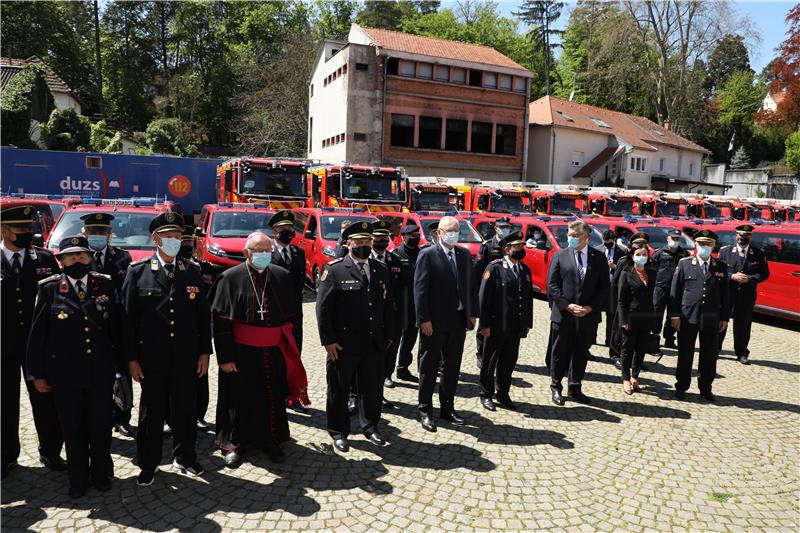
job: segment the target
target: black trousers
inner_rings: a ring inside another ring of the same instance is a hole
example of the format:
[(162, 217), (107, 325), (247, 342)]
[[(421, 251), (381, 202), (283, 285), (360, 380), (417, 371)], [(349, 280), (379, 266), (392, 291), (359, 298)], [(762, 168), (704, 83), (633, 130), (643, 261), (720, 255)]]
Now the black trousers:
[[(129, 424), (132, 414), (132, 408), (123, 410), (117, 405), (116, 401), (112, 400), (113, 424)], [(121, 377), (127, 381), (131, 391), (132, 391), (132, 378), (127, 374)]]
[(433, 415), (432, 397), (436, 382), (440, 359), (442, 362), (442, 372), (439, 387), (440, 410), (441, 414), (447, 415), (453, 412), (454, 406), (454, 398), (457, 387), (466, 333), (466, 323), (467, 319), (463, 312), (459, 311), (449, 328), (433, 326), (433, 332), (431, 336), (420, 335), (418, 408), (421, 415)]
[[(734, 352), (737, 357), (750, 356), (749, 346), (754, 310), (755, 301), (751, 298), (745, 297), (736, 297), (732, 294), (731, 300), (733, 304), (731, 311), (731, 315), (733, 319)], [(730, 324), (729, 327), (719, 334), (719, 348), (721, 348), (727, 332), (731, 328)]]
[(520, 342), (519, 327), (509, 331), (492, 331), (489, 337), (485, 338), (482, 364), (480, 372), (481, 397), (490, 399), (496, 396), (508, 396), (511, 386), (512, 374), (518, 359)]
[(303, 324), (302, 313), (299, 313), (298, 318), (292, 322), (292, 333), (296, 344), (298, 349), (298, 352), (302, 354), (303, 336)]
[(397, 364), (396, 365), (397, 370), (407, 370), (412, 363), (413, 359), (412, 349), (416, 343), (419, 329), (415, 325), (411, 325), (404, 328), (401, 334)]
[(198, 379), (196, 373), (196, 365), (173, 365), (159, 369), (150, 369), (143, 367), (144, 378), (141, 382), (141, 393), (137, 434), (137, 452), (138, 464), (143, 470), (156, 468), (162, 461), (163, 422), (167, 419), (172, 429), (174, 457), (184, 464), (194, 463), (196, 459), (196, 407)]
[(478, 366), (482, 367), (484, 352), (484, 347), (485, 339), (483, 335), (478, 331), (476, 333), (476, 358), (478, 362)]
[(197, 420), (204, 420), (208, 409), (209, 401), (209, 385), (208, 372), (200, 378), (199, 377), (197, 388), (197, 412), (196, 416)]
[(656, 286), (654, 289), (654, 308), (657, 319), (657, 323), (659, 327), (663, 319), (663, 338), (667, 341), (674, 341), (675, 339), (676, 332), (672, 326), (671, 321), (669, 316), (664, 317), (665, 311), (667, 307), (669, 296), (669, 289)]
[(560, 323), (551, 323), (551, 331), (553, 339), (550, 368), (551, 382), (551, 389), (561, 391), (563, 388), (561, 382), (564, 376), (569, 372), (569, 390), (580, 390), (588, 359), (588, 352), (597, 324), (566, 314), (562, 316)]
[(113, 476), (113, 463), (110, 451), (111, 446), (112, 414), (107, 408), (107, 401), (112, 391), (113, 381), (107, 383), (76, 390), (53, 390), (59, 422), (64, 433), (65, 441), (69, 482), (71, 487), (86, 489), (90, 478), (97, 480), (102, 480)]
[(646, 351), (646, 346), (650, 333), (650, 329), (646, 327), (640, 327), (635, 325), (631, 325), (628, 331), (621, 329), (623, 342), (621, 352), (622, 380), (629, 380), (631, 377), (638, 378), (645, 355)]
[(345, 349), (340, 351), (338, 360), (328, 357), (326, 364), (327, 396), (326, 403), (327, 425), (328, 431), (333, 439), (346, 438), (350, 435), (350, 420), (347, 405), (351, 388), (357, 391), (359, 420), (362, 432), (366, 433), (376, 429), (381, 415), (381, 404), (382, 398), (385, 354), (383, 350), (376, 349), (359, 353)]
[(716, 373), (716, 366), (719, 348), (718, 321), (710, 322), (701, 329), (698, 324), (690, 324), (685, 319), (681, 319), (681, 326), (678, 332), (678, 358), (676, 370), (676, 390), (684, 392), (690, 388), (695, 344), (699, 335), (698, 386), (701, 393), (711, 392), (712, 386)]

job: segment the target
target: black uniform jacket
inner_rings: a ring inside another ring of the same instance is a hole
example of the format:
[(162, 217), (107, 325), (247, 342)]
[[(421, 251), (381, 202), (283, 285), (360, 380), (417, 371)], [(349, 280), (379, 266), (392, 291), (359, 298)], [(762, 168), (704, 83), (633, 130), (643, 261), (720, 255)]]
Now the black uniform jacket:
[(327, 264), (320, 279), (316, 305), (317, 319), (321, 345), (337, 343), (348, 353), (369, 353), (386, 348), (396, 325), (392, 320), (394, 313), (392, 309), (393, 302), (388, 270), (383, 264), (373, 259), (368, 259), (370, 275), (369, 280), (364, 277), (352, 258), (349, 256), (333, 261)]
[(623, 325), (629, 325), (633, 328), (644, 328), (651, 331), (657, 328), (653, 299), (653, 295), (657, 273), (657, 266), (651, 262), (645, 268), (648, 281), (646, 286), (632, 267), (623, 269), (619, 277), (617, 313), (619, 313), (618, 324)]
[(610, 284), (607, 260), (603, 254), (590, 246), (588, 250), (587, 266), (583, 282), (581, 284), (574, 249), (564, 249), (556, 252), (551, 261), (548, 274), (548, 298), (552, 302), (551, 311), (551, 322), (560, 323), (562, 318), (562, 314), (572, 315), (566, 311), (567, 306), (573, 303), (583, 306), (591, 306), (592, 312), (579, 319), (597, 323), (601, 318), (600, 308), (608, 301)]
[(673, 275), (679, 261), (685, 257), (689, 257), (689, 253), (686, 249), (679, 247), (673, 252), (666, 246), (655, 251), (651, 257), (652, 262), (657, 266), (657, 276), (655, 286), (669, 293)]
[(770, 274), (765, 253), (761, 250), (750, 245), (744, 259), (739, 255), (737, 247), (733, 246), (725, 246), (720, 249), (719, 260), (724, 262), (727, 266), (728, 276), (741, 272), (749, 276), (750, 280), (746, 283), (741, 283), (730, 281), (731, 298), (743, 299), (747, 302), (755, 303), (757, 284), (767, 280)]
[(104, 258), (104, 263), (101, 268), (95, 261), (93, 253), (92, 268), (97, 272), (109, 275), (114, 283), (118, 295), (121, 295), (122, 289), (127, 272), (127, 269), (132, 260), (130, 253), (120, 248), (108, 246)]
[(414, 280), (414, 301), (417, 313), (416, 326), (431, 320), (434, 331), (438, 328), (445, 329), (453, 322), (453, 317), (458, 311), (459, 301), (463, 307), (463, 311), (467, 317), (480, 317), (480, 309), (478, 298), (478, 283), (471, 257), (466, 249), (457, 245), (453, 247), (458, 274), (458, 282), (454, 276), (448, 258), (441, 245), (437, 244), (425, 248), (420, 251), (416, 264)]
[(53, 388), (65, 390), (79, 389), (91, 386), (105, 386), (113, 382), (116, 370), (122, 366), (123, 360), (120, 343), (121, 310), (115, 286), (109, 275), (93, 272), (88, 273), (85, 301), (81, 302), (65, 274), (55, 275), (40, 282), (27, 350), (27, 371), (29, 379), (46, 379)]
[(475, 258), (475, 269), (478, 276), (480, 277), (491, 262), (497, 259), (501, 259), (503, 256), (503, 252), (499, 245), (499, 240), (496, 234), (494, 237), (483, 242), (480, 247), (478, 253)]
[(403, 274), (403, 289), (398, 298), (396, 303), (401, 323), (403, 329), (414, 326), (416, 318), (416, 310), (414, 304), (414, 293), (413, 289), (415, 266), (420, 249), (418, 248), (410, 248), (403, 244), (391, 252), (403, 260), (401, 264), (404, 269)]
[(272, 256), (271, 263), (280, 266), (289, 271), (294, 287), (293, 293), (296, 306), (296, 317), (302, 320), (302, 298), (306, 277), (306, 259), (303, 249), (290, 243), (289, 247), (290, 259), (289, 265), (284, 261), (282, 253), (278, 252), (278, 248), (274, 246)]
[(479, 293), (480, 311), (480, 329), (491, 328), (491, 336), (504, 334), (517, 335), (524, 338), (533, 324), (533, 294), (530, 269), (526, 264), (519, 263), (519, 277), (515, 276), (508, 263), (503, 258), (491, 262), (484, 272)]
[(170, 279), (155, 255), (135, 262), (130, 265), (123, 288), (122, 302), (124, 310), (124, 336), (127, 361), (139, 361), (146, 375), (148, 369), (165, 370), (174, 364), (184, 369), (193, 368), (200, 354), (211, 354), (211, 328), (210, 313), (199, 265), (181, 258), (175, 258), (174, 280)]
[(679, 262), (673, 277), (668, 307), (670, 318), (679, 317), (695, 325), (703, 325), (707, 327), (714, 327), (720, 321), (727, 321), (730, 313), (729, 302), (729, 282), (726, 264), (712, 257), (709, 261), (708, 274), (704, 276), (700, 261), (695, 257), (686, 257)]

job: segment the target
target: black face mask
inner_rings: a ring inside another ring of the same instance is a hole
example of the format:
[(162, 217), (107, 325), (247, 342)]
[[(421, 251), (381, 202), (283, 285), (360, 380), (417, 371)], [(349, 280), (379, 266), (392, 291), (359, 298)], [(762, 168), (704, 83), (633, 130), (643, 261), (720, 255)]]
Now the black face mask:
[(745, 246), (749, 244), (751, 240), (751, 237), (737, 236), (736, 239), (737, 243), (741, 246)]
[(419, 237), (410, 237), (406, 242), (407, 246), (408, 246), (412, 248), (417, 248), (419, 245), (421, 238)]
[(193, 247), (191, 246), (182, 246), (179, 252), (178, 257), (185, 258), (183, 259), (188, 259), (192, 258), (193, 254)]
[(364, 245), (362, 246), (357, 246), (353, 247), (351, 251), (354, 257), (361, 259), (367, 259), (370, 255), (371, 251), (371, 247), (368, 245)]
[(516, 250), (511, 253), (510, 257), (518, 261), (520, 261), (525, 258), (526, 254), (525, 250), (523, 249), (519, 249), (521, 250)]
[(295, 230), (283, 230), (278, 233), (278, 240), (282, 243), (286, 245), (290, 244), (295, 235)]
[(65, 274), (74, 279), (80, 279), (87, 275), (91, 268), (91, 264), (86, 264), (79, 262), (73, 264), (68, 266), (64, 266), (63, 270)]
[(14, 245), (20, 248), (28, 248), (31, 244), (33, 240), (34, 234), (31, 232), (26, 232), (24, 233), (20, 233), (16, 234), (13, 243)]
[(382, 252), (386, 250), (389, 244), (389, 240), (374, 240), (372, 248), (379, 252)]
[(613, 241), (609, 243), (604, 243), (605, 247), (610, 248), (612, 248), (614, 246), (614, 242)]

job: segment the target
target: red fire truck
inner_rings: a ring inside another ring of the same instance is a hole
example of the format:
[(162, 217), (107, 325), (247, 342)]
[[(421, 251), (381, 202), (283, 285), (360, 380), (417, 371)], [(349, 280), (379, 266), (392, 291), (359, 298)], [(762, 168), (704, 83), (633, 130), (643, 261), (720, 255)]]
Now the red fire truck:
[(640, 214), (640, 209), (641, 199), (639, 195), (625, 190), (620, 190), (615, 192), (592, 192), (588, 194), (589, 209), (586, 211), (591, 214), (609, 217), (621, 217)]
[(236, 158), (227, 161), (217, 167), (217, 197), (219, 202), (242, 203), (258, 203), (274, 209), (288, 209), (306, 205), (308, 194), (308, 174), (309, 162), (304, 160), (273, 158)]
[(575, 215), (587, 212), (588, 198), (586, 193), (578, 190), (551, 191), (547, 190), (539, 190), (532, 193), (533, 197), (533, 213), (541, 215), (562, 215), (566, 216)]
[(339, 207), (362, 208), (371, 213), (390, 211), (399, 211), (408, 205), (408, 179), (403, 168), (344, 164), (337, 165), (320, 165), (311, 168), (308, 186), (308, 207)]
[(440, 211), (463, 210), (464, 206), (464, 194), (452, 186), (446, 184), (430, 183), (412, 183), (410, 187), (409, 202), (409, 211)]
[(532, 199), (530, 190), (526, 187), (512, 186), (495, 186), (484, 183), (475, 184), (470, 187), (459, 187), (464, 193), (464, 211), (478, 211), (491, 213), (506, 214), (516, 212), (531, 212)]
[(729, 217), (738, 220), (754, 220), (760, 218), (760, 210), (737, 197), (727, 196), (706, 196), (705, 213), (705, 218), (710, 218)]

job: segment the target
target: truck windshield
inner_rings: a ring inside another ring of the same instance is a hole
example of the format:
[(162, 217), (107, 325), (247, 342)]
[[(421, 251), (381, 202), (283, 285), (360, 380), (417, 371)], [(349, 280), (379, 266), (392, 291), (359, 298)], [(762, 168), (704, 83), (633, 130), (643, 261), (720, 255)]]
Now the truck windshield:
[(514, 212), (529, 212), (528, 206), (524, 205), (522, 196), (507, 196), (505, 195), (500, 197), (494, 197), (492, 200), (492, 211), (495, 212), (509, 213)]
[(645, 212), (655, 216), (680, 216), (680, 203), (676, 203), (670, 202), (662, 203), (660, 202), (656, 204), (656, 208), (657, 212), (653, 215), (652, 210)]
[(455, 208), (455, 206), (451, 201), (451, 197), (449, 193), (445, 192), (438, 192), (424, 191), (420, 193), (413, 192), (411, 197), (412, 207), (412, 211), (432, 211), (436, 210), (447, 211)]
[(348, 175), (346, 175), (341, 179), (342, 187), (342, 194), (343, 198), (354, 199), (366, 199), (396, 201), (405, 201), (404, 194), (401, 186), (402, 182), (402, 177), (398, 174), (393, 175), (379, 174), (369, 174), (362, 172), (352, 172)]
[[(677, 228), (658, 226), (660, 227), (648, 226), (640, 226), (636, 228), (642, 232), (646, 233), (649, 237), (649, 245), (654, 250), (665, 247), (667, 243), (667, 234)], [(685, 233), (681, 232), (680, 247), (686, 250), (691, 250), (695, 248), (693, 241)]]
[(287, 197), (306, 197), (306, 189), (305, 174), (293, 168), (262, 168), (253, 166), (249, 173), (243, 175), (240, 187), (241, 194)]
[(573, 215), (581, 213), (581, 210), (576, 205), (576, 199), (572, 198), (561, 198), (557, 199), (553, 198), (550, 201), (550, 215)]
[[(483, 241), (482, 237), (472, 225), (471, 223), (465, 220), (459, 220), (459, 243), (463, 244), (468, 243), (482, 243)], [(420, 222), (421, 226), (426, 239), (430, 241), (430, 225), (440, 220), (439, 218), (421, 219)]]
[(746, 208), (742, 207), (733, 207), (735, 208), (731, 208), (731, 217), (737, 220), (745, 220), (747, 211)]
[(321, 239), (336, 241), (339, 239), (344, 228), (355, 222), (363, 222), (361, 221), (373, 222), (377, 219), (373, 217), (369, 217), (354, 215), (326, 215), (324, 214), (320, 216), (322, 231)]
[(701, 216), (701, 218), (706, 218), (711, 219), (721, 217), (721, 208), (715, 205), (705, 204), (705, 210), (704, 217)]
[[(157, 214), (155, 210), (144, 210), (140, 212), (113, 211), (111, 244), (125, 249), (142, 250), (155, 248), (151, 239), (151, 233), (148, 228), (153, 217)], [(84, 222), (79, 218), (91, 211), (81, 210), (83, 211), (68, 211), (63, 214), (50, 236), (48, 248), (55, 249), (62, 238), (80, 233)]]
[(631, 200), (614, 200), (610, 198), (606, 200), (606, 211), (604, 215), (614, 217), (622, 217), (628, 215), (632, 215), (633, 211), (632, 207), (633, 201)]
[(213, 214), (211, 226), (211, 236), (221, 238), (242, 238), (247, 236), (256, 231), (261, 231), (269, 235), (273, 232), (269, 229), (268, 222), (273, 213), (269, 212), (259, 212), (243, 211), (241, 212), (217, 212)]

